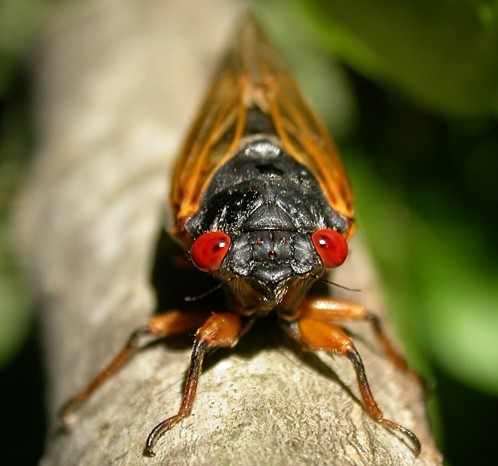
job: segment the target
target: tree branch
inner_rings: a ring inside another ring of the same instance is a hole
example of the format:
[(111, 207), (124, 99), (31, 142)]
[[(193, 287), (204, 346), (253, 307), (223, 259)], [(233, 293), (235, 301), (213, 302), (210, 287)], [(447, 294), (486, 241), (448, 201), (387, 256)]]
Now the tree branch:
[[(241, 3), (228, 0), (197, 1), (193, 0), (110, 0), (78, 3), (57, 15), (42, 41), (37, 80), (39, 147), (33, 172), (18, 205), (17, 226), (24, 258), (43, 307), (42, 327), (48, 367), (49, 407), (52, 418), (65, 399), (81, 388), (113, 356), (133, 330), (147, 322), (155, 307), (150, 280), (150, 270), (168, 188), (166, 176), (212, 71), (241, 10)], [(157, 345), (140, 353), (81, 407), (78, 421), (70, 433), (50, 435), (42, 465), (193, 465), (210, 464), (279, 465), (326, 464), (349, 465), (438, 465), (441, 461), (429, 432), (421, 389), (413, 380), (394, 368), (381, 352), (367, 324), (352, 325), (376, 398), (388, 417), (412, 429), (423, 443), (423, 453), (417, 460), (402, 438), (369, 420), (359, 401), (354, 374), (349, 361), (324, 357), (319, 360), (303, 354), (282, 337), (279, 328), (261, 324), (244, 337), (236, 351), (222, 352), (209, 362), (202, 377), (193, 415), (159, 440), (155, 459), (141, 456), (148, 431), (178, 408), (190, 349)], [(360, 299), (374, 310), (383, 308), (363, 246), (356, 241), (350, 262), (333, 278), (341, 283), (364, 289)]]

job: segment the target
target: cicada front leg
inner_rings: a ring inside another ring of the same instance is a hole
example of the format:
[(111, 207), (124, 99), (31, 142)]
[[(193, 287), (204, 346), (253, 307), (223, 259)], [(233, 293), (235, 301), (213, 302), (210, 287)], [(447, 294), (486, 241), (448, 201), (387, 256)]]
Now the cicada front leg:
[(302, 306), (300, 315), (296, 322), (290, 334), (307, 348), (314, 351), (321, 350), (337, 355), (341, 355), (347, 357), (353, 366), (356, 376), (362, 401), (366, 411), (373, 420), (386, 427), (399, 432), (409, 439), (413, 446), (415, 454), (419, 455), (421, 451), (421, 443), (415, 434), (400, 424), (385, 418), (371, 391), (362, 359), (351, 338), (342, 328), (331, 321), (358, 320), (367, 320), (372, 322), (375, 331), (390, 358), (398, 367), (407, 368), (406, 363), (396, 350), (383, 331), (379, 321), (368, 312), (359, 304), (323, 298), (325, 299), (306, 299)]
[(136, 330), (130, 335), (125, 345), (104, 369), (95, 377), (90, 382), (84, 389), (72, 397), (64, 404), (59, 413), (59, 420), (62, 426), (66, 427), (70, 425), (70, 419), (72, 414), (77, 407), (86, 400), (106, 381), (110, 378), (140, 349), (151, 342), (151, 338), (161, 339), (177, 335), (181, 335), (195, 330), (201, 326), (209, 316), (211, 312), (205, 311), (184, 312), (175, 310), (160, 314), (151, 319), (147, 325)]
[(385, 353), (396, 367), (419, 378), (409, 367), (405, 359), (401, 354), (385, 332), (380, 318), (374, 313), (368, 310), (361, 304), (354, 302), (330, 299), (331, 298), (315, 298), (305, 300), (302, 309), (301, 316), (321, 321), (365, 321), (370, 323), (376, 337), (380, 343)]
[(186, 382), (180, 407), (177, 413), (163, 421), (154, 428), (147, 438), (144, 454), (154, 456), (154, 445), (163, 433), (170, 429), (180, 421), (191, 414), (204, 357), (207, 350), (219, 347), (231, 347), (236, 344), (242, 331), (241, 318), (235, 314), (224, 312), (215, 313), (208, 311), (171, 311), (155, 317), (145, 326), (132, 333), (127, 342), (121, 350), (101, 372), (89, 383), (87, 387), (68, 400), (60, 411), (59, 417), (62, 425), (69, 425), (68, 419), (76, 407), (83, 402), (124, 365), (139, 349), (150, 343), (150, 337), (155, 337), (161, 339), (177, 335), (181, 335), (193, 330), (197, 329)]
[(183, 419), (191, 414), (193, 404), (202, 367), (204, 356), (207, 350), (222, 347), (233, 347), (237, 342), (242, 332), (242, 326), (241, 319), (238, 315), (224, 312), (212, 314), (198, 330), (196, 334), (191, 356), (189, 368), (181, 404), (177, 413), (158, 424), (149, 435), (147, 439), (144, 454), (148, 456), (154, 456), (154, 446), (158, 439), (166, 432)]

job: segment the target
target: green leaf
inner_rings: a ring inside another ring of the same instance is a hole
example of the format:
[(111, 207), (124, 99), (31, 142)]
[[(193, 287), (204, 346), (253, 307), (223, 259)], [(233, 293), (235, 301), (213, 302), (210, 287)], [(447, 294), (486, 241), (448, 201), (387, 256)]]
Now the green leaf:
[[(492, 261), (486, 247), (486, 242), (472, 226), (460, 221), (457, 213), (438, 219), (425, 220), (409, 206), (401, 187), (382, 182), (369, 161), (371, 157), (361, 151), (345, 154), (358, 201), (359, 230), (366, 235), (377, 264), (380, 268), (385, 290), (388, 296), (389, 310), (398, 326), (404, 344), (410, 349), (421, 347), (449, 373), (457, 379), (480, 390), (498, 394), (498, 289), (496, 282), (498, 267)], [(415, 350), (415, 365), (420, 364)]]
[(406, 0), (402, 2), (395, 0), (358, 1), (338, 0), (294, 0), (313, 24), (313, 29), (322, 42), (350, 65), (368, 77), (395, 87), (420, 104), (437, 111), (455, 115), (498, 114), (498, 8), (496, 2), (472, 2), (461, 0)]

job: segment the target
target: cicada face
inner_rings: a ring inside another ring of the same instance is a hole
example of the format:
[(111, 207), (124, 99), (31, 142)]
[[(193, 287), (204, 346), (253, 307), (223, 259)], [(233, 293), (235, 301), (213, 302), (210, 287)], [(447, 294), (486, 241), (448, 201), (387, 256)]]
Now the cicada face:
[(239, 42), (226, 60), (214, 82), (186, 143), (175, 174), (172, 198), (176, 219), (175, 234), (189, 250), (192, 262), (200, 269), (213, 275), (225, 284), (234, 307), (241, 313), (267, 312), (273, 309), (290, 312), (297, 307), (313, 282), (327, 269), (341, 265), (347, 257), (347, 239), (353, 231), (353, 203), (352, 194), (340, 160), (329, 137), (302, 97), (295, 83), (285, 69), (280, 59), (254, 22), (248, 21), (239, 37)]
[(191, 257), (194, 264), (202, 270), (214, 273), (216, 277), (228, 284), (234, 295), (240, 301), (245, 312), (270, 310), (280, 305), (290, 289), (297, 286), (304, 295), (312, 281), (308, 278), (320, 276), (325, 266), (331, 267), (340, 265), (347, 256), (347, 245), (343, 235), (347, 230), (348, 222), (330, 207), (316, 179), (309, 170), (290, 156), (273, 137), (259, 136), (255, 139), (248, 141), (237, 154), (217, 170), (207, 188), (201, 201), (199, 211), (186, 222), (186, 230), (195, 239), (191, 249)]

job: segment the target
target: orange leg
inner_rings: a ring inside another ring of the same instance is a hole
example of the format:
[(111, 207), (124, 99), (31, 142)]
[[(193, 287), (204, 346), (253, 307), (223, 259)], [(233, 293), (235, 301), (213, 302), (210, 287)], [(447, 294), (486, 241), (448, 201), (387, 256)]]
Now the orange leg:
[(197, 332), (194, 343), (186, 382), (182, 400), (177, 414), (168, 418), (160, 423), (152, 430), (147, 439), (144, 454), (150, 456), (154, 456), (154, 445), (161, 436), (180, 421), (191, 414), (198, 383), (206, 350), (221, 347), (234, 347), (243, 330), (240, 317), (234, 314), (228, 313), (216, 313), (211, 316)]
[(303, 316), (297, 321), (297, 331), (293, 332), (293, 336), (300, 341), (311, 350), (323, 350), (335, 354), (345, 356), (349, 359), (352, 364), (355, 371), (363, 404), (369, 416), (377, 422), (406, 436), (412, 443), (417, 457), (420, 453), (421, 449), (421, 445), (416, 435), (406, 428), (390, 420), (385, 418), (381, 410), (377, 404), (370, 389), (365, 370), (362, 360), (350, 337), (339, 327), (327, 321), (328, 319), (309, 317), (305, 311)]
[(365, 309), (363, 305), (353, 302), (335, 300), (327, 298), (306, 299), (302, 306), (303, 310), (300, 316), (320, 321), (354, 320), (367, 321), (371, 324), (375, 334), (387, 355), (397, 367), (407, 372), (411, 372), (406, 361), (387, 336), (383, 328), (381, 321), (377, 315)]
[(180, 335), (196, 329), (200, 327), (210, 314), (208, 311), (184, 312), (180, 311), (171, 311), (156, 316), (145, 326), (138, 329), (132, 333), (124, 346), (121, 350), (114, 358), (88, 385), (85, 389), (75, 395), (65, 403), (59, 413), (59, 418), (62, 425), (65, 426), (69, 425), (69, 419), (71, 414), (76, 407), (83, 402), (107, 380), (121, 368), (136, 352), (150, 341), (149, 337), (164, 338), (176, 335)]

